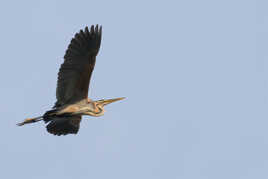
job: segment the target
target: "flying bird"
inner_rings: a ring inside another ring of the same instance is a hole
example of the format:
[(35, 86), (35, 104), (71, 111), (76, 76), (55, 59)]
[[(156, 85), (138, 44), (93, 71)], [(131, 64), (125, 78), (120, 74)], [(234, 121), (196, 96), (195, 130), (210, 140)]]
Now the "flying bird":
[(19, 126), (26, 124), (37, 122), (43, 120), (47, 124), (46, 128), (49, 133), (60, 136), (60, 135), (77, 134), (79, 129), (81, 120), (83, 115), (95, 116), (96, 117), (104, 115), (104, 106), (111, 103), (124, 99), (125, 98), (105, 99), (94, 101), (88, 98), (88, 90), (91, 76), (95, 65), (96, 57), (99, 51), (102, 35), (102, 27), (97, 25), (94, 28), (93, 24), (90, 29), (86, 28), (75, 34), (70, 43), (65, 53), (64, 59), (64, 63), (62, 64), (58, 73), (56, 96), (57, 100), (52, 110), (47, 111), (41, 116), (33, 118), (26, 118), (23, 122), (16, 124)]

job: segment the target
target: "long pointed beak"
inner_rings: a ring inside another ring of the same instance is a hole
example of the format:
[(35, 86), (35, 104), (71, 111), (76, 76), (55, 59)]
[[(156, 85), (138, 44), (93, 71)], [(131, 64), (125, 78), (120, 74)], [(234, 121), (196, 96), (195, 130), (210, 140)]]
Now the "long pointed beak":
[(121, 97), (121, 98), (107, 99), (103, 101), (103, 105), (106, 105), (117, 101), (125, 99), (125, 97)]

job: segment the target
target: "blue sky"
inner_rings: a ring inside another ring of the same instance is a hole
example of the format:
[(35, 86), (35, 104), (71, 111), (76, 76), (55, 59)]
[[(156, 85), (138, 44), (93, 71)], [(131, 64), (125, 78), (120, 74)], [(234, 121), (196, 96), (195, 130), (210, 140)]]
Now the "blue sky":
[[(139, 178), (154, 179), (185, 179), (268, 178), (268, 134), (267, 125), (268, 91), (267, 87), (268, 71), (267, 52), (268, 44), (267, 1), (234, 0), (216, 1), (209, 0), (171, 1), (119, 1), (55, 1), (6, 1), (0, 3), (0, 11), (1, 27), (0, 31), (1, 63), (0, 77), (1, 83), (1, 117), (0, 178), (38, 179), (57, 178), (73, 179), (96, 178), (135, 179)], [(43, 122), (19, 128), (15, 124), (27, 117), (37, 116), (54, 106), (57, 74), (69, 41), (77, 31), (92, 24), (103, 24), (103, 39), (90, 87), (90, 97), (94, 99), (120, 97), (127, 97), (126, 100), (107, 106), (105, 115), (99, 118), (84, 117), (78, 134), (61, 137), (54, 136), (47, 133)]]

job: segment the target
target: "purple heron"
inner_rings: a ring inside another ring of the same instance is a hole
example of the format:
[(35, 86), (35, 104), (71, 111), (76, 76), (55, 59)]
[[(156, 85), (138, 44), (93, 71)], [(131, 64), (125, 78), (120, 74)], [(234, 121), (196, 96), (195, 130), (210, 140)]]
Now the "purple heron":
[(96, 116), (102, 116), (104, 113), (104, 106), (111, 103), (124, 99), (125, 98), (105, 99), (95, 101), (88, 99), (88, 91), (91, 75), (94, 68), (97, 54), (98, 54), (101, 42), (102, 32), (102, 27), (97, 25), (94, 28), (93, 24), (90, 29), (86, 28), (75, 34), (74, 38), (71, 41), (66, 51), (64, 58), (64, 62), (61, 66), (58, 75), (56, 94), (57, 101), (52, 109), (46, 112), (42, 116), (26, 119), (22, 122), (17, 124), (19, 126), (26, 124), (37, 122), (42, 120), (46, 123), (48, 123), (46, 127), (47, 131), (55, 135), (59, 135), (76, 134), (79, 129), (82, 115)]

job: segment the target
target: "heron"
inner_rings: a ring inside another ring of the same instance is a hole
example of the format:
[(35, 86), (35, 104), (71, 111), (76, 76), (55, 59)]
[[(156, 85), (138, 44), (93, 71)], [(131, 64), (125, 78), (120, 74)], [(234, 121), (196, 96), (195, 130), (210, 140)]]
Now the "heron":
[(64, 61), (59, 70), (57, 81), (56, 96), (57, 100), (52, 109), (46, 112), (41, 116), (26, 119), (22, 122), (17, 124), (18, 126), (22, 126), (26, 124), (34, 123), (42, 120), (47, 124), (46, 128), (48, 132), (57, 136), (71, 134), (77, 134), (79, 130), (81, 120), (83, 115), (98, 117), (103, 115), (105, 111), (104, 106), (123, 99), (125, 97), (110, 99), (92, 100), (88, 98), (88, 94), (89, 84), (95, 64), (97, 55), (100, 49), (102, 34), (102, 26), (96, 25), (89, 28), (86, 26), (84, 30), (82, 29), (72, 38), (70, 44), (69, 44), (64, 56)]

